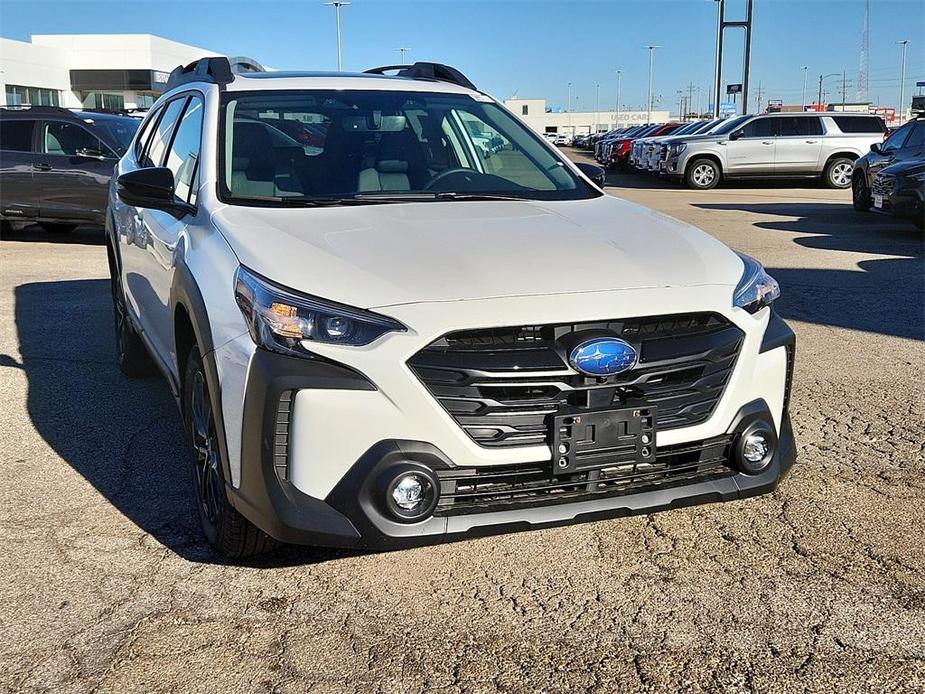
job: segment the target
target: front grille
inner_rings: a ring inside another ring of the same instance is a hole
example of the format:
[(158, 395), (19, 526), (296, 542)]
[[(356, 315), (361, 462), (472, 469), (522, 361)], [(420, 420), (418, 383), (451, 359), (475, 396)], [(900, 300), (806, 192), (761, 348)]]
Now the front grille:
[(457, 468), (436, 471), (440, 481), (441, 495), (435, 513), (442, 516), (457, 515), (580, 501), (596, 498), (617, 496), (717, 479), (736, 474), (729, 462), (731, 437), (726, 436), (682, 445), (660, 448), (653, 463), (612, 463), (590, 470), (562, 476), (552, 475), (552, 462), (501, 467)]
[(896, 180), (894, 176), (886, 176), (882, 174), (878, 174), (875, 179), (872, 189), (872, 194), (887, 197), (891, 195), (894, 189)]
[[(526, 326), (460, 331), (448, 334), (417, 353), (408, 364), (436, 399), (476, 443), (490, 448), (547, 444), (548, 418), (564, 407), (601, 408), (635, 406), (656, 406), (658, 432), (694, 425), (709, 419), (730, 377), (745, 334), (718, 314), (699, 313), (637, 318), (594, 323)], [(633, 370), (605, 378), (587, 377), (571, 369), (559, 340), (570, 332), (596, 329), (622, 338), (634, 345), (641, 357)]]

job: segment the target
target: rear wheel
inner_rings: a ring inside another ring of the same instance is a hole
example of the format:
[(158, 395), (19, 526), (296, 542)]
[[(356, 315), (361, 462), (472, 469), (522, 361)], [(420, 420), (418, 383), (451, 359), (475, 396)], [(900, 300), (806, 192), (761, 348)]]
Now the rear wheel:
[(61, 223), (43, 222), (38, 222), (39, 226), (49, 233), (58, 234), (68, 233), (74, 231), (80, 225), (76, 224)]
[(721, 176), (719, 167), (717, 163), (710, 159), (697, 159), (689, 164), (685, 173), (685, 181), (688, 187), (695, 189), (705, 190), (714, 188), (719, 182)]
[(867, 186), (866, 175), (863, 170), (860, 170), (853, 176), (852, 187), (853, 207), (857, 211), (865, 212), (869, 210), (872, 204), (870, 191)]
[(209, 544), (226, 557), (238, 559), (265, 553), (278, 545), (277, 541), (265, 534), (230, 505), (226, 494), (225, 481), (214, 413), (203, 364), (198, 346), (193, 346), (187, 359), (183, 385), (183, 411), (192, 453), (193, 477), (196, 505), (203, 532)]
[(826, 184), (829, 188), (840, 189), (848, 188), (851, 184), (852, 180), (852, 173), (854, 164), (852, 160), (846, 157), (839, 157), (829, 162), (826, 167), (823, 178)]

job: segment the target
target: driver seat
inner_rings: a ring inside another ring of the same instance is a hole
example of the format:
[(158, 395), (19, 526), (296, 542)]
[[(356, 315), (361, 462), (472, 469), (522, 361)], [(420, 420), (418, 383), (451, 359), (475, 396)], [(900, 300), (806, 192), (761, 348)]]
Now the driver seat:
[(412, 177), (416, 178), (411, 161), (415, 154), (419, 154), (420, 147), (412, 133), (407, 130), (401, 132), (387, 133), (382, 136), (378, 152), (372, 166), (359, 171), (357, 187), (358, 192), (376, 192), (380, 191), (407, 192), (412, 190)]

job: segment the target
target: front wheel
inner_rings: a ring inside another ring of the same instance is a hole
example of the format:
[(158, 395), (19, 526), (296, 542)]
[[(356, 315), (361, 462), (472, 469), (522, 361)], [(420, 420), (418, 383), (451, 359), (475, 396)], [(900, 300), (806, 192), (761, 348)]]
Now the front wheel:
[(202, 529), (209, 544), (225, 557), (239, 559), (264, 553), (276, 547), (278, 543), (254, 525), (236, 510), (228, 501), (215, 417), (203, 363), (198, 346), (194, 346), (188, 355), (183, 383), (183, 409), (188, 438), (192, 451), (193, 478), (196, 505)]
[(854, 210), (861, 212), (868, 212), (872, 204), (870, 191), (867, 186), (866, 175), (863, 170), (858, 170), (855, 175), (852, 182), (852, 200)]
[(711, 159), (697, 159), (689, 164), (685, 173), (685, 182), (689, 188), (704, 190), (711, 189), (718, 185), (721, 176), (719, 167), (717, 163)]
[(834, 159), (827, 164), (823, 177), (826, 184), (829, 188), (838, 189), (843, 189), (847, 188), (851, 185), (852, 173), (854, 164), (852, 160), (844, 157)]

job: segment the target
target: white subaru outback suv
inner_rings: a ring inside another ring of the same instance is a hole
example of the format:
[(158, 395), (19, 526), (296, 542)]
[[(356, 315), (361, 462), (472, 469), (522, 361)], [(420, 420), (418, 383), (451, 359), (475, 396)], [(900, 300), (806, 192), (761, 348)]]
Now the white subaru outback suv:
[[(113, 179), (107, 225), (118, 357), (125, 374), (139, 375), (152, 360), (164, 373), (180, 406), (189, 436), (197, 506), (207, 540), (228, 557), (247, 557), (282, 542), (345, 547), (388, 547), (662, 510), (685, 505), (743, 498), (773, 490), (796, 458), (787, 409), (795, 336), (770, 306), (780, 290), (759, 264), (687, 224), (601, 192), (598, 167), (573, 164), (455, 69), (432, 63), (376, 69), (362, 75), (235, 71), (225, 58), (208, 58), (173, 71), (166, 94), (152, 108)], [(470, 133), (489, 133), (505, 146), (487, 158)]]

